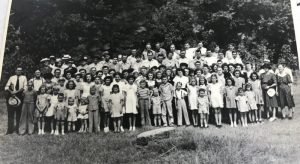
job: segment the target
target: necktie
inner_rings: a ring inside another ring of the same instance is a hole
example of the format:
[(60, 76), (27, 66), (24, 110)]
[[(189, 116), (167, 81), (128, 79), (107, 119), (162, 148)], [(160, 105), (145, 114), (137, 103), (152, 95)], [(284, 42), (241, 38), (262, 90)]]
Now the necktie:
[(20, 90), (19, 89), (19, 76), (17, 76), (16, 86), (15, 87), (16, 91)]

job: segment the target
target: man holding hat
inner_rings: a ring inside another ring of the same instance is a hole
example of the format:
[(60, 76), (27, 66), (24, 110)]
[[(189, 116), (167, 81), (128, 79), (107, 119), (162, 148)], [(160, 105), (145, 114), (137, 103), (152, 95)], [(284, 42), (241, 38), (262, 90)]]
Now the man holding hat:
[[(8, 122), (7, 124), (8, 126), (6, 134), (12, 134), (16, 128), (17, 131), (19, 128), (19, 123), (21, 114), (22, 102), (22, 95), (23, 91), (27, 88), (27, 80), (26, 76), (22, 75), (22, 67), (17, 67), (15, 73), (15, 75), (11, 76), (6, 84), (5, 89), (5, 90), (7, 94), (6, 101), (8, 117)], [(16, 126), (14, 129), (14, 120), (16, 114)], [(16, 101), (9, 101), (13, 99)], [(12, 102), (17, 102), (15, 103), (10, 103)]]

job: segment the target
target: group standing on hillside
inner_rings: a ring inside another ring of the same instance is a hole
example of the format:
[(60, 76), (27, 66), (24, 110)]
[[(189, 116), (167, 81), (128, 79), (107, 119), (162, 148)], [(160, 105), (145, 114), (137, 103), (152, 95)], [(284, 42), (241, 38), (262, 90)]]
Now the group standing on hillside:
[[(184, 46), (184, 50), (178, 51), (173, 43), (167, 51), (161, 47), (160, 43), (156, 43), (153, 50), (149, 42), (143, 51), (132, 49), (130, 54), (112, 54), (108, 51), (90, 56), (84, 56), (77, 64), (67, 53), (61, 57), (53, 56), (41, 59), (41, 67), (35, 71), (34, 76), (30, 80), (22, 74), (22, 67), (17, 67), (14, 75), (10, 77), (5, 87), (7, 92), (8, 124), (7, 135), (16, 131), (21, 135), (26, 133), (33, 134), (37, 125), (38, 134), (45, 134), (45, 123), (49, 125), (51, 134), (58, 135), (66, 132), (99, 132), (102, 128), (105, 133), (110, 131), (119, 132), (124, 132), (125, 122), (130, 131), (135, 131), (137, 126), (188, 126), (192, 125), (196, 127), (207, 128), (209, 123), (214, 122), (217, 127), (222, 127), (224, 112), (229, 118), (231, 127), (237, 127), (239, 123), (242, 127), (246, 127), (250, 124), (262, 123), (264, 118), (274, 122), (279, 114), (275, 112), (280, 111), (282, 119), (293, 117), (294, 107), (293, 91), (292, 86), (293, 80), (292, 71), (286, 65), (285, 60), (280, 60), (275, 70), (271, 68), (270, 61), (266, 59), (260, 68), (254, 63), (246, 62), (242, 60), (233, 44), (229, 44), (225, 54), (221, 52), (219, 46), (207, 50), (201, 41), (195, 48), (191, 48), (188, 42)], [(14, 116), (16, 120), (16, 126), (14, 126)]]

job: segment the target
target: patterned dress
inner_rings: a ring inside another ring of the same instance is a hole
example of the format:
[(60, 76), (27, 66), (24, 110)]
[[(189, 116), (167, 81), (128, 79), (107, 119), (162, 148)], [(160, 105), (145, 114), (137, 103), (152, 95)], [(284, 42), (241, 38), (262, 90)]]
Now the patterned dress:
[(281, 108), (284, 108), (286, 106), (290, 108), (292, 108), (294, 105), (293, 96), (292, 98), (291, 92), (291, 88), (288, 84), (292, 83), (290, 75), (287, 74), (283, 75), (278, 74), (277, 77), (278, 89), (279, 103)]

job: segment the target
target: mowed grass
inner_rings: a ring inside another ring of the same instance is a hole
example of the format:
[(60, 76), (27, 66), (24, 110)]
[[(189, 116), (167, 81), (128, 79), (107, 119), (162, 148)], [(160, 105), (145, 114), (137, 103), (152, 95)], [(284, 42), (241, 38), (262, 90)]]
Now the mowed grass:
[(7, 118), (4, 100), (0, 100), (0, 163), (102, 163), (260, 163), (299, 163), (300, 155), (300, 116), (299, 112), (300, 98), (300, 89), (296, 87), (295, 96), (296, 106), (294, 120), (277, 120), (271, 123), (266, 121), (264, 124), (252, 126), (245, 128), (231, 128), (227, 125), (223, 126), (220, 130), (211, 125), (209, 129), (203, 129), (191, 127), (181, 127), (172, 132), (169, 138), (153, 140), (146, 146), (140, 146), (136, 144), (136, 136), (141, 132), (154, 128), (140, 128), (135, 132), (127, 132), (119, 134), (110, 133), (106, 134), (102, 132), (98, 134), (79, 134), (73, 133), (62, 136), (45, 135), (41, 136), (37, 135), (31, 135), (19, 136), (15, 134), (11, 135), (5, 135)]

